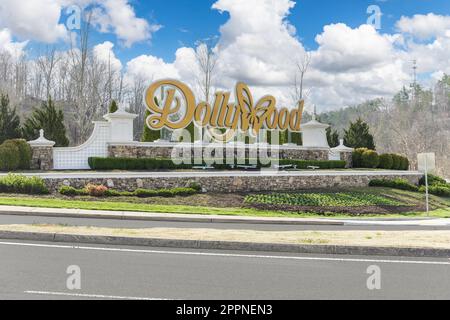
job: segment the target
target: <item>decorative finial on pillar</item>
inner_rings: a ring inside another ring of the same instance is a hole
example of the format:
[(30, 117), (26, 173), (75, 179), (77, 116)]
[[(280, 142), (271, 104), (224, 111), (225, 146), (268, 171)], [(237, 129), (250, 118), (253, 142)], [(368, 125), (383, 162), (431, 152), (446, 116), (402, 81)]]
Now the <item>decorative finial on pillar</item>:
[(33, 146), (40, 147), (52, 147), (56, 144), (55, 143), (54, 141), (47, 140), (44, 135), (44, 131), (45, 130), (41, 129), (39, 131), (39, 138), (35, 140), (27, 142), (33, 147)]

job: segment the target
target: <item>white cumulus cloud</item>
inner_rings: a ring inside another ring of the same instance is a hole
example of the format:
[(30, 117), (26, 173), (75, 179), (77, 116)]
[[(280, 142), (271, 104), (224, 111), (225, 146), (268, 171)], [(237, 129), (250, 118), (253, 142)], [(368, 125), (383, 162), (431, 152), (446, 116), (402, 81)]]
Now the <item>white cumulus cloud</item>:
[(409, 34), (420, 39), (424, 40), (444, 35), (450, 31), (450, 16), (437, 15), (433, 13), (428, 13), (430, 14), (424, 15), (419, 14), (412, 17), (403, 17), (398, 21), (396, 25), (399, 31)]
[(17, 58), (21, 57), (24, 53), (24, 49), (26, 46), (28, 42), (27, 41), (21, 42), (15, 42), (13, 41), (11, 33), (9, 29), (2, 29), (4, 30), (0, 30), (0, 53), (5, 52), (9, 54), (13, 57)]
[(104, 42), (104, 43), (96, 45), (93, 49), (94, 54), (96, 58), (105, 63), (111, 66), (112, 71), (121, 71), (122, 67), (122, 64), (120, 60), (116, 57), (114, 52), (113, 51), (114, 44), (109, 41)]
[(67, 39), (68, 33), (64, 25), (59, 22), (60, 19), (62, 6), (61, 1), (55, 0), (36, 0), (28, 1), (6, 0), (2, 0), (0, 4), (0, 27), (7, 28), (15, 35), (23, 39), (31, 39), (47, 43), (52, 43), (62, 39)]
[(114, 32), (117, 36), (123, 42), (126, 47), (129, 47), (135, 43), (140, 41), (151, 40), (152, 34), (160, 29), (162, 26), (155, 24), (150, 24), (144, 19), (136, 17), (133, 7), (129, 4), (127, 0), (106, 0), (100, 2), (101, 6), (95, 9), (93, 17), (94, 21), (100, 28), (100, 32)]

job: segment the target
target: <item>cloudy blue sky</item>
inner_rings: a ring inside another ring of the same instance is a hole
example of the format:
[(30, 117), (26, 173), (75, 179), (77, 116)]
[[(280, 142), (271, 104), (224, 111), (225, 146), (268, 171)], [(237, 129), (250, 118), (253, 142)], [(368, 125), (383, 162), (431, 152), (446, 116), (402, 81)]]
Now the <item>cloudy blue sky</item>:
[[(129, 82), (137, 77), (149, 80), (166, 77), (177, 78), (189, 82), (193, 82), (196, 44), (199, 40), (212, 39), (218, 56), (215, 83), (216, 88), (232, 90), (236, 81), (247, 81), (257, 95), (271, 93), (283, 104), (291, 105), (295, 63), (308, 51), (312, 59), (306, 79), (309, 105), (316, 104), (320, 110), (340, 108), (377, 97), (388, 97), (411, 81), (412, 60), (417, 59), (419, 66), (419, 78), (424, 85), (429, 85), (445, 73), (450, 73), (450, 2), (446, 0), (266, 0), (76, 0), (0, 0), (0, 49), (19, 54), (26, 54), (28, 59), (34, 59), (48, 44), (64, 51), (70, 46), (70, 33), (78, 30), (68, 30), (67, 23), (73, 14), (74, 4), (84, 12), (92, 11), (94, 28), (90, 43), (99, 58), (110, 59)], [(374, 25), (371, 15), (377, 12), (369, 9), (377, 5), (381, 12), (380, 25)]]

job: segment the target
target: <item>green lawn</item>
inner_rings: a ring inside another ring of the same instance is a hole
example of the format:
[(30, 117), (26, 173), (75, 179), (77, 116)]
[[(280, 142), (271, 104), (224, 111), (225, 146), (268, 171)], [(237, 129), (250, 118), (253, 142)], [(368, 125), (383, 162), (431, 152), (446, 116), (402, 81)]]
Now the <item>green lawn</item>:
[[(213, 215), (247, 216), (305, 218), (346, 218), (350, 217), (355, 218), (353, 215), (333, 213), (326, 214), (300, 213), (293, 213), (277, 211), (260, 210), (249, 208), (231, 208), (233, 207), (222, 208), (203, 206), (177, 205), (169, 205), (116, 201), (102, 200), (96, 201), (92, 200), (90, 201), (75, 199), (44, 197), (8, 196), (0, 197), (0, 205), (59, 208), (96, 210), (117, 211), (130, 211), (143, 212), (166, 213), (198, 214)], [(371, 192), (371, 200), (375, 199), (385, 201), (386, 198), (393, 202), (412, 203), (423, 202), (423, 194), (406, 191), (383, 188), (361, 188), (360, 191), (364, 193)], [(430, 215), (433, 217), (450, 218), (450, 199), (432, 196), (430, 198), (433, 210)], [(359, 218), (410, 218), (425, 217), (427, 213), (421, 212), (410, 212), (384, 215), (365, 215), (357, 217)], [(321, 195), (321, 193), (312, 193), (317, 194)]]

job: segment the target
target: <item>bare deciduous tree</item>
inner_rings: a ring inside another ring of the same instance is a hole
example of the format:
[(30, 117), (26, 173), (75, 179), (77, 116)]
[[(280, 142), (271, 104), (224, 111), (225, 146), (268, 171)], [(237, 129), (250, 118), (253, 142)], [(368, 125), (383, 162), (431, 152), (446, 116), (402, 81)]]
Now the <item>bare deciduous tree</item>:
[(214, 75), (214, 71), (216, 66), (217, 60), (217, 56), (213, 49), (205, 42), (199, 42), (196, 51), (196, 59), (199, 70), (199, 74), (197, 76), (197, 81), (203, 96), (206, 102), (209, 102), (211, 97), (212, 87)]
[(296, 104), (299, 101), (308, 97), (310, 92), (308, 89), (305, 93), (304, 86), (305, 76), (310, 66), (312, 56), (310, 52), (306, 52), (295, 61), (295, 66), (293, 86), (293, 98)]

